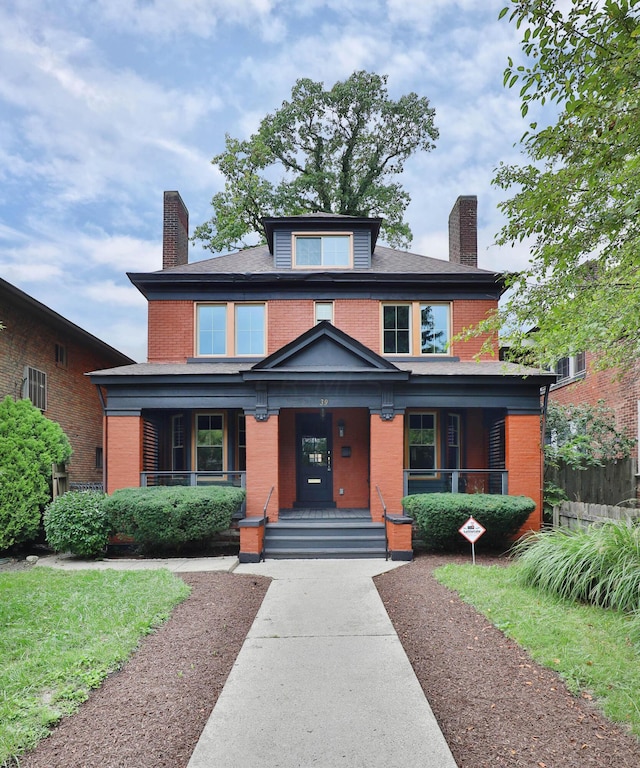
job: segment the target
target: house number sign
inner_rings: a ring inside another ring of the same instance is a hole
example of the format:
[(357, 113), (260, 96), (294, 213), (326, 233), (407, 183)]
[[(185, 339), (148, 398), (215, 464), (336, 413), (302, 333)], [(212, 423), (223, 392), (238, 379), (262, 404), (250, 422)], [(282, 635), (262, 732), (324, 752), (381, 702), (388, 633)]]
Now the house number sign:
[(329, 399), (327, 398), (321, 398), (320, 401), (320, 406), (328, 406), (329, 404)]

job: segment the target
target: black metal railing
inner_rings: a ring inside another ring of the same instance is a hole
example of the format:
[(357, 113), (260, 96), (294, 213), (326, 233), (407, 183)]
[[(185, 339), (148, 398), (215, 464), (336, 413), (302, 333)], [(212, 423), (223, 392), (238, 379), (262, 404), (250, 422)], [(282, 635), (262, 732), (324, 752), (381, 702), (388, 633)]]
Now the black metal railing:
[(403, 490), (405, 496), (420, 493), (438, 492), (461, 493), (488, 493), (502, 495), (508, 495), (508, 471), (503, 469), (469, 469), (465, 468), (453, 469), (445, 469), (440, 468), (431, 470), (403, 469)]
[(385, 539), (385, 560), (389, 560), (388, 534), (387, 533), (387, 509), (386, 504), (383, 497), (380, 489), (378, 485), (376, 485), (376, 490), (380, 500), (382, 506), (383, 512), (383, 516)]
[(245, 488), (246, 473), (242, 471), (146, 471), (140, 473), (141, 487), (168, 486), (200, 486), (223, 485)]

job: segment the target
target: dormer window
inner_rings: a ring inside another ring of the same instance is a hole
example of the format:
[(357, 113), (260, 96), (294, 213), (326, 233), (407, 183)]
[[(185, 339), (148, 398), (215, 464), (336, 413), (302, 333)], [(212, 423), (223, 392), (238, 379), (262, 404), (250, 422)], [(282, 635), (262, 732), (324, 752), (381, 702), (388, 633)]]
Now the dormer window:
[(293, 263), (296, 268), (350, 267), (352, 263), (352, 237), (351, 233), (329, 234), (293, 233)]

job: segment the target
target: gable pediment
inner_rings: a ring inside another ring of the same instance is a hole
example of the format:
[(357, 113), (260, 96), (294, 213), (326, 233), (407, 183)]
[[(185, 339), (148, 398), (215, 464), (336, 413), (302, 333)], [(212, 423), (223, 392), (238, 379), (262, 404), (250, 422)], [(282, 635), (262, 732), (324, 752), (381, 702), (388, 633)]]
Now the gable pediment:
[(338, 375), (361, 375), (369, 378), (372, 374), (376, 377), (405, 379), (407, 374), (388, 361), (359, 342), (333, 326), (329, 321), (323, 321), (274, 353), (253, 366), (245, 378), (282, 378), (289, 375), (293, 377), (307, 374)]

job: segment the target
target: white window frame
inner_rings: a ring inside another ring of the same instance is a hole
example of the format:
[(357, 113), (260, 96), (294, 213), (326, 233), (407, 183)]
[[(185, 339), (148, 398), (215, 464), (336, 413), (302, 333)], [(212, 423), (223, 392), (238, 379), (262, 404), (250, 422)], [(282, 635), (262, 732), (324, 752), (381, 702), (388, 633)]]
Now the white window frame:
[[(349, 269), (353, 267), (353, 232), (341, 231), (339, 232), (292, 232), (292, 265), (294, 269), (309, 270), (336, 270)], [(297, 264), (297, 246), (298, 240), (309, 239), (319, 239), (323, 242), (331, 238), (347, 238), (349, 247), (348, 262), (345, 264), (325, 264), (321, 254), (321, 263), (316, 265), (302, 264)]]
[[(556, 364), (553, 369), (556, 374), (559, 374), (558, 368), (561, 362), (561, 361), (568, 360), (568, 374), (558, 379), (554, 386), (559, 386), (570, 382), (582, 377), (586, 374), (586, 356), (584, 352), (561, 358)], [(580, 364), (580, 358), (582, 358), (582, 364)]]
[[(315, 325), (324, 320), (328, 320), (332, 325), (334, 322), (334, 303), (331, 301), (316, 301), (314, 304), (314, 313)], [(320, 308), (328, 309), (328, 312), (323, 312), (329, 316), (325, 317), (320, 316), (323, 314)]]

